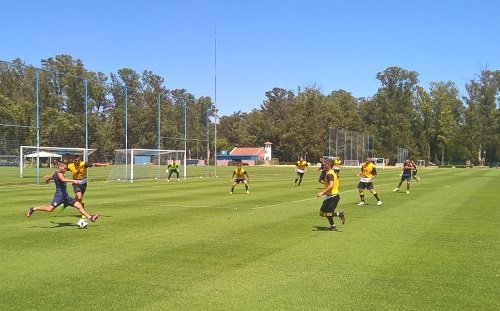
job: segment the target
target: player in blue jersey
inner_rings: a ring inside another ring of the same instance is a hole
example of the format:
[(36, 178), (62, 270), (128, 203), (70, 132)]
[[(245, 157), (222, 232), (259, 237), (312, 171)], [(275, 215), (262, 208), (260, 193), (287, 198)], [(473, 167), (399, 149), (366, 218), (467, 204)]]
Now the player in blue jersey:
[(82, 204), (75, 199), (69, 196), (66, 183), (70, 182), (78, 184), (80, 181), (71, 179), (67, 179), (64, 174), (68, 169), (67, 163), (61, 162), (58, 165), (58, 171), (51, 175), (44, 176), (44, 180), (45, 180), (47, 184), (50, 180), (54, 180), (56, 191), (53, 198), (52, 202), (47, 206), (41, 206), (31, 207), (27, 212), (27, 217), (31, 217), (34, 212), (37, 211), (51, 212), (59, 206), (59, 205), (64, 204), (64, 206), (72, 206), (78, 209), (81, 214), (94, 223), (98, 218), (100, 214), (91, 215), (86, 211)]
[(323, 184), (324, 183), (324, 179), (326, 175), (326, 171), (327, 172), (325, 168), (325, 161), (323, 157), (320, 157), (320, 168), (319, 166), (318, 171), (321, 171), (318, 181)]
[(392, 191), (396, 192), (400, 190), (399, 189), (404, 181), (406, 181), (406, 193), (409, 194), (411, 178), (412, 178), (412, 171), (414, 167), (413, 166), (410, 160), (406, 160), (403, 165), (403, 169), (401, 173), (401, 178), (399, 182), (397, 187)]

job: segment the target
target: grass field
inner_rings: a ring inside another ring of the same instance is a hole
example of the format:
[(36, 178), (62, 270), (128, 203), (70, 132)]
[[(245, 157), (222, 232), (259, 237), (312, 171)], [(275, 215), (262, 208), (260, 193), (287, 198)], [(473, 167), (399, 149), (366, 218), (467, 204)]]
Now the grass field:
[(233, 195), (229, 195), (231, 168), (218, 169), (219, 177), (195, 178), (169, 183), (163, 180), (128, 183), (105, 183), (108, 168), (90, 168), (92, 179), (85, 196), (86, 207), (91, 213), (99, 211), (102, 217), (86, 229), (77, 229), (78, 212), (72, 208), (51, 213), (36, 212), (29, 220), (24, 214), (31, 205), (47, 205), (53, 197), (54, 185), (37, 185), (28, 181), (20, 183), (15, 168), (0, 168), (1, 223), (0, 310), (500, 310), (500, 169), (424, 169), (419, 171), (422, 182), (412, 182), (411, 194), (391, 192), (399, 180), (399, 171), (392, 169), (380, 170), (374, 184), (384, 204), (378, 208), (372, 194), (366, 193), (368, 206), (355, 206), (358, 202), (356, 169), (344, 169), (341, 173), (341, 198), (338, 210), (346, 213), (346, 225), (336, 220), (339, 232), (326, 231), (327, 220), (318, 216), (321, 199), (314, 198), (320, 187), (314, 168), (307, 172), (301, 187), (293, 187), (293, 167), (250, 167), (250, 195), (245, 194), (243, 185), (237, 186)]

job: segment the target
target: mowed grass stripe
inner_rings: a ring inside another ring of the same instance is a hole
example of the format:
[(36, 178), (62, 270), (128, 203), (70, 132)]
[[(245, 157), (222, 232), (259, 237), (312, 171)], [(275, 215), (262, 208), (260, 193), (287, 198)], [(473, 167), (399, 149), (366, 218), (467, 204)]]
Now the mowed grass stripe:
[[(396, 227), (400, 226), (406, 230), (397, 230), (398, 236), (391, 235), (391, 231), (384, 231), (380, 233), (390, 233), (380, 237), (396, 245), (396, 252), (391, 253), (386, 249), (379, 249), (384, 254), (383, 258), (387, 261), (386, 268), (377, 273), (373, 277), (374, 288), (383, 288), (387, 291), (387, 284), (394, 284), (386, 294), (393, 295), (397, 292), (400, 297), (402, 306), (406, 303), (413, 304), (414, 294), (421, 294), (423, 299), (421, 301), (422, 307), (426, 309), (454, 309), (459, 305), (464, 306), (461, 302), (456, 300), (456, 295), (450, 295), (450, 290), (458, 290), (463, 298), (473, 307), (474, 301), (467, 298), (471, 291), (477, 291), (481, 288), (479, 284), (470, 285), (469, 275), (465, 274), (461, 263), (471, 264), (469, 260), (461, 257), (457, 253), (463, 253), (462, 247), (467, 247), (467, 241), (462, 246), (462, 241), (452, 239), (458, 233), (461, 237), (464, 233), (469, 234), (470, 227), (474, 222), (471, 213), (464, 212), (463, 200), (467, 201), (467, 196), (480, 190), (484, 185), (479, 183), (471, 187), (463, 171), (458, 174), (449, 175), (456, 181), (460, 179), (461, 183), (455, 183), (452, 188), (436, 187), (435, 193), (445, 191), (453, 198), (460, 198), (455, 201), (447, 196), (436, 196), (430, 201), (419, 200), (419, 205), (401, 204), (398, 210), (392, 209), (391, 221)], [(455, 222), (456, 215), (467, 215), (468, 219), (467, 224)], [(364, 300), (369, 301), (384, 293), (373, 291)], [(410, 217), (404, 218), (399, 216), (397, 211), (408, 212)], [(470, 193), (464, 195), (462, 191), (464, 186), (468, 186)], [(436, 230), (445, 231), (446, 236), (436, 234)], [(415, 286), (414, 279), (419, 279), (419, 286)]]
[[(422, 173), (423, 183), (411, 183), (416, 189), (426, 186), (430, 191), (412, 191), (410, 195), (391, 192), (398, 179), (396, 171), (380, 173), (375, 185), (395, 184), (378, 188), (384, 202), (383, 206), (375, 208), (373, 196), (367, 194), (370, 206), (360, 207), (353, 205), (360, 199), (355, 191), (343, 193), (340, 207), (348, 213), (348, 223), (338, 232), (313, 231), (316, 226), (326, 226), (326, 220), (317, 216), (321, 199), (302, 202), (292, 202), (305, 197), (313, 197), (321, 185), (311, 178), (300, 187), (293, 188), (293, 178), (283, 177), (276, 183), (264, 177), (252, 185), (250, 195), (229, 195), (229, 179), (207, 183), (177, 184), (159, 184), (144, 182), (144, 193), (140, 182), (119, 189), (105, 186), (89, 190), (87, 201), (109, 216), (87, 230), (77, 230), (73, 227), (29, 228), (19, 224), (14, 230), (27, 232), (24, 239), (2, 239), (9, 251), (4, 255), (17, 260), (7, 260), (2, 272), (6, 277), (6, 285), (0, 285), (0, 298), (13, 310), (61, 308), (84, 309), (90, 307), (113, 310), (162, 309), (190, 309), (197, 307), (206, 310), (264, 309), (330, 309), (333, 303), (346, 309), (399, 310), (429, 309), (436, 305), (452, 310), (446, 303), (430, 304), (433, 299), (439, 299), (445, 291), (450, 298), (454, 297), (453, 287), (448, 290), (433, 290), (431, 280), (442, 285), (446, 270), (437, 270), (435, 279), (420, 277), (418, 271), (423, 269), (419, 262), (441, 260), (427, 244), (432, 242), (434, 228), (444, 227), (441, 239), (452, 226), (447, 222), (456, 207), (442, 208), (437, 216), (425, 218), (433, 204), (444, 204), (449, 198), (437, 199), (448, 190), (441, 185), (454, 185), (455, 181), (479, 173), (475, 169), (471, 175), (448, 169), (446, 174), (437, 174), (441, 169)], [(357, 183), (356, 177), (345, 177), (342, 190), (351, 191)], [(291, 200), (286, 204), (255, 210), (253, 206), (269, 204), (275, 200)], [(480, 305), (482, 310), (492, 309), (488, 294), (479, 294), (474, 298), (485, 298), (486, 303)], [(458, 240), (445, 241), (453, 251), (460, 251)], [(42, 225), (53, 218), (41, 213), (36, 220)], [(97, 295), (93, 303), (79, 303), (87, 295)], [(335, 295), (326, 300), (317, 293), (334, 291)], [(421, 260), (416, 260), (416, 248), (431, 249), (421, 254)], [(61, 221), (76, 222), (74, 215), (61, 216)], [(400, 299), (388, 300), (383, 293), (391, 293)], [(42, 295), (40, 288), (53, 288), (51, 293)], [(168, 199), (169, 190), (182, 193), (173, 194), (170, 207)], [(192, 190), (205, 194), (197, 201)], [(91, 276), (85, 272), (90, 263), (94, 272)], [(195, 201), (209, 207), (190, 207)], [(33, 255), (38, 259), (36, 267), (30, 265)], [(24, 291), (31, 291), (32, 296), (26, 301)], [(470, 269), (472, 265), (464, 259), (463, 266)], [(399, 266), (408, 262), (408, 272)], [(451, 189), (463, 189), (464, 185), (459, 184)], [(11, 273), (24, 267), (22, 274)], [(490, 255), (499, 253), (493, 246)], [(427, 295), (420, 306), (421, 294)], [(496, 179), (497, 174), (483, 179)], [(129, 204), (142, 200), (142, 205)], [(413, 218), (423, 218), (422, 222), (416, 222)], [(89, 240), (95, 244), (87, 248)]]

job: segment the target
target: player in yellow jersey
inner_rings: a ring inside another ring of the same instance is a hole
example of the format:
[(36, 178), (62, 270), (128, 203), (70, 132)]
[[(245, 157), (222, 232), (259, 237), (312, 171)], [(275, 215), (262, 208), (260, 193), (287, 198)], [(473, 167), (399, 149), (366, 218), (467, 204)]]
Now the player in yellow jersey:
[(232, 178), (232, 185), (231, 189), (230, 194), (234, 194), (233, 193), (235, 186), (241, 182), (245, 185), (247, 195), (248, 193), (249, 195), (249, 190), (248, 183), (249, 177), (247, 171), (243, 168), (241, 163), (237, 163), (237, 168), (233, 171)]
[(320, 217), (326, 217), (330, 225), (329, 230), (335, 231), (337, 230), (332, 216), (336, 216), (340, 218), (343, 224), (345, 223), (345, 217), (344, 212), (335, 212), (340, 199), (339, 192), (339, 181), (338, 177), (332, 168), (335, 162), (331, 159), (327, 159), (324, 161), (326, 174), (323, 182), (324, 186), (323, 190), (317, 193), (317, 197), (325, 196), (325, 197), (320, 209)]
[(179, 179), (179, 169), (178, 165), (174, 160), (173, 162), (169, 164), (167, 169), (168, 177), (167, 181), (170, 182), (171, 175), (174, 173), (176, 174), (176, 177), (177, 181), (181, 181)]
[(79, 183), (73, 183), (73, 189), (75, 193), (75, 199), (79, 202), (84, 206), (83, 200), (83, 196), (85, 193), (87, 186), (87, 168), (94, 167), (101, 167), (108, 166), (108, 163), (93, 163), (82, 161), (80, 155), (76, 155), (74, 158), (72, 163), (68, 164), (68, 169), (72, 172), (74, 181), (78, 179)]
[(294, 185), (297, 185), (297, 181), (299, 187), (301, 183), (305, 172), (307, 171), (308, 163), (303, 159), (305, 158), (301, 157), (300, 156), (299, 161), (296, 162), (296, 166), (295, 168), (297, 175), (295, 180)]
[(377, 200), (377, 207), (383, 204), (373, 186), (373, 181), (377, 174), (376, 168), (372, 161), (371, 156), (368, 156), (364, 162), (361, 167), (361, 172), (356, 176), (361, 177), (358, 187), (360, 197), (361, 201), (357, 205), (365, 205), (364, 189), (368, 189), (374, 196)]
[(335, 159), (334, 162), (334, 168), (333, 166), (334, 172), (337, 174), (338, 178), (340, 173), (342, 162), (342, 161), (340, 157), (337, 157), (336, 161)]

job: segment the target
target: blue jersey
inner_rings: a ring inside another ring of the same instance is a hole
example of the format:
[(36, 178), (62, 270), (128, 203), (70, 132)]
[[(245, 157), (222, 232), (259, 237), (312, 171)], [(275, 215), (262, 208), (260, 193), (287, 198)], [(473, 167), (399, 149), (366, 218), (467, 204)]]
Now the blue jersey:
[(67, 187), (66, 183), (60, 180), (58, 175), (58, 171), (53, 174), (53, 179), (55, 183), (56, 187), (56, 191), (55, 195), (61, 195), (65, 197), (69, 196), (68, 195), (67, 191)]
[(70, 206), (74, 206), (74, 205), (76, 201), (74, 198), (70, 197), (67, 191), (67, 187), (66, 183), (59, 179), (58, 172), (53, 173), (53, 179), (56, 187), (56, 191), (54, 195), (54, 197), (51, 203), (52, 206), (56, 207), (63, 203)]
[(413, 166), (409, 163), (405, 163), (403, 167), (402, 176), (407, 177), (411, 177), (412, 169), (413, 171)]

